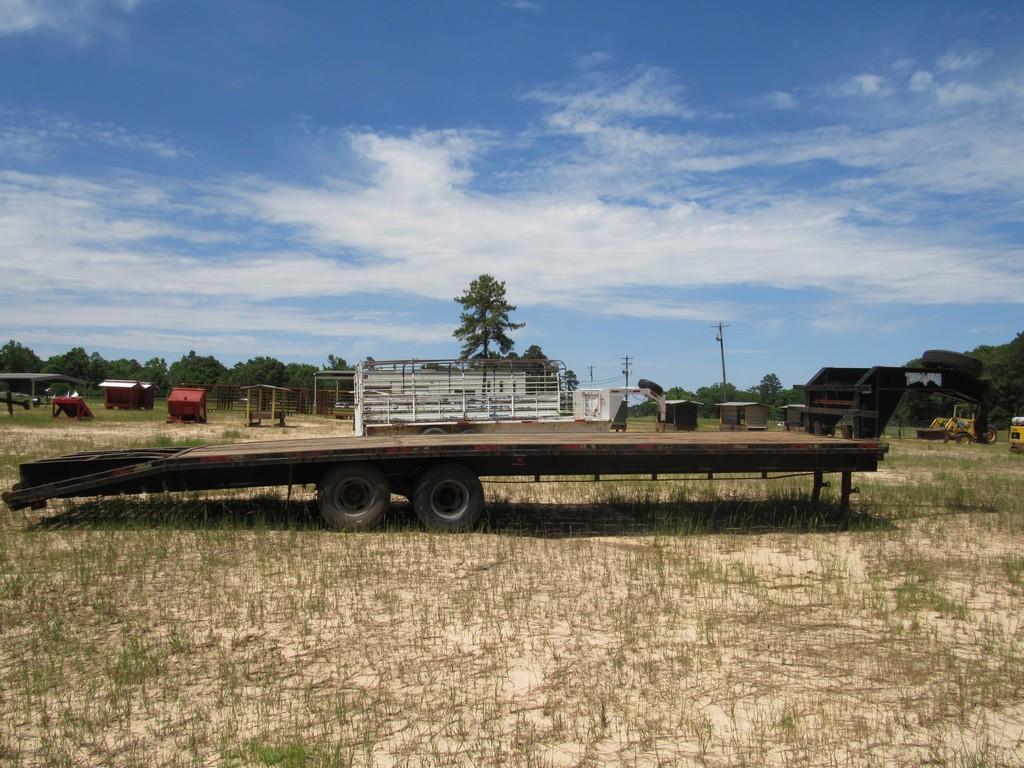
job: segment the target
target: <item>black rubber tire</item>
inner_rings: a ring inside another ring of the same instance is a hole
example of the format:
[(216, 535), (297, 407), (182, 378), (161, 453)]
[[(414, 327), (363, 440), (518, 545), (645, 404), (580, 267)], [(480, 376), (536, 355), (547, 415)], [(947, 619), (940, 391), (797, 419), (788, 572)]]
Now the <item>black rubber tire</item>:
[(364, 463), (340, 464), (328, 471), (321, 479), (317, 487), (318, 504), (322, 516), (329, 526), (339, 530), (358, 531), (371, 529), (377, 526), (386, 514), (390, 504), (391, 489), (382, 472), (372, 464)]
[(985, 438), (985, 442), (988, 444), (994, 444), (997, 439), (997, 431), (993, 428), (990, 427), (987, 431)]
[(663, 395), (664, 391), (662, 387), (655, 382), (645, 379), (640, 379), (637, 383), (637, 387), (649, 389), (654, 395)]
[(970, 445), (973, 441), (970, 435), (962, 433), (957, 436), (956, 441), (959, 445), (965, 446)]
[(423, 435), (442, 435), (449, 434), (443, 428), (439, 427), (428, 427), (423, 429), (421, 433)]
[(447, 463), (434, 466), (425, 472), (417, 482), (413, 498), (414, 509), (421, 522), (429, 529), (454, 532), (469, 530), (475, 523), (484, 509), (484, 495), (482, 485), (476, 474), (461, 464)]
[(927, 350), (922, 355), (922, 361), (925, 367), (943, 367), (957, 369), (977, 377), (982, 373), (983, 365), (981, 361), (968, 355), (945, 350)]
[(479, 430), (475, 428), (470, 427), (461, 431), (461, 434), (479, 434)]

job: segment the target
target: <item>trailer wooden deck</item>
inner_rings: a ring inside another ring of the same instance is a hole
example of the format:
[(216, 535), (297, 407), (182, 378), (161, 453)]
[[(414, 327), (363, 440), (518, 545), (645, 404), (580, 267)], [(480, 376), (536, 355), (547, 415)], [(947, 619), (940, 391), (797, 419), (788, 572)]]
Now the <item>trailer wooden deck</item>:
[(195, 491), (230, 488), (317, 484), (340, 467), (363, 467), (369, 474), (379, 473), (391, 491), (414, 498), (421, 478), (437, 466), (458, 466), (477, 477), (604, 476), (645, 475), (655, 479), (674, 475), (756, 473), (767, 478), (772, 473), (806, 473), (814, 475), (813, 497), (819, 496), (824, 472), (842, 474), (841, 504), (848, 505), (852, 471), (874, 471), (889, 447), (876, 440), (855, 440), (818, 436), (797, 432), (709, 432), (645, 433), (618, 433), (461, 435), (323, 438), (205, 445), (183, 449), (165, 448), (85, 452), (21, 464), (21, 481), (2, 496), (9, 508), (43, 507), (48, 499), (154, 492)]

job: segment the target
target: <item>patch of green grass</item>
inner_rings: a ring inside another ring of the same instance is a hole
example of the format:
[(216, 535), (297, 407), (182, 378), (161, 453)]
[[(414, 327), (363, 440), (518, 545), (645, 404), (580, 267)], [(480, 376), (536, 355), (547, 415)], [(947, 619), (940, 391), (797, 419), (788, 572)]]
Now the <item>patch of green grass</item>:
[(283, 768), (301, 768), (306, 765), (311, 756), (305, 747), (300, 744), (290, 744), (285, 746), (254, 746), (252, 750), (254, 757), (260, 764), (268, 766), (279, 766)]
[(1009, 583), (1015, 587), (1020, 587), (1024, 586), (1024, 555), (1005, 555), (1002, 559), (1002, 566)]
[(897, 609), (908, 612), (916, 612), (923, 609), (934, 611), (940, 614), (964, 621), (968, 613), (966, 605), (949, 597), (934, 581), (918, 576), (909, 576), (896, 587), (895, 593)]

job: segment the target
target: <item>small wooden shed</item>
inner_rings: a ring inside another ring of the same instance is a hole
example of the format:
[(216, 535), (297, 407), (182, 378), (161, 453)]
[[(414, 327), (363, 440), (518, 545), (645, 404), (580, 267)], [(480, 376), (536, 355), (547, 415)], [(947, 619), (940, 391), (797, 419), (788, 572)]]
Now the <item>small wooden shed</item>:
[(664, 427), (664, 431), (696, 431), (698, 427), (698, 415), (699, 409), (703, 404), (697, 401), (685, 400), (667, 400), (666, 405), (666, 413)]
[(725, 402), (717, 404), (720, 412), (720, 431), (759, 431), (767, 429), (769, 406), (754, 402)]
[(807, 406), (802, 404), (790, 404), (782, 407), (783, 419), (783, 426), (786, 431), (807, 431), (807, 414), (806, 410)]
[(154, 408), (155, 388), (151, 383), (134, 380), (105, 380), (98, 385), (104, 392), (104, 403), (105, 409), (124, 409), (128, 410), (149, 409)]

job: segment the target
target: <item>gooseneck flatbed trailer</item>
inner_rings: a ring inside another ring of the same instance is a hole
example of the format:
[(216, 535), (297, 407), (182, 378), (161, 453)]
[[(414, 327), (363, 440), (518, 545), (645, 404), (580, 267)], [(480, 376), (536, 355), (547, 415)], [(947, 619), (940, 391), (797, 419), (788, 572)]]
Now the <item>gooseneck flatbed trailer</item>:
[(791, 432), (653, 433), (621, 433), (453, 435), (330, 438), (206, 445), (197, 447), (85, 452), (21, 464), (20, 481), (2, 496), (10, 509), (43, 508), (50, 499), (114, 495), (314, 484), (317, 488), (318, 505), (328, 523), (339, 529), (359, 530), (374, 527), (386, 513), (392, 493), (408, 497), (424, 524), (434, 529), (463, 530), (472, 526), (485, 506), (481, 477), (562, 478), (581, 475), (594, 479), (612, 475), (659, 479), (668, 475), (789, 474), (813, 475), (812, 500), (818, 501), (825, 473), (841, 474), (841, 506), (848, 509), (852, 473), (874, 471), (889, 447), (878, 440), (846, 439)]

